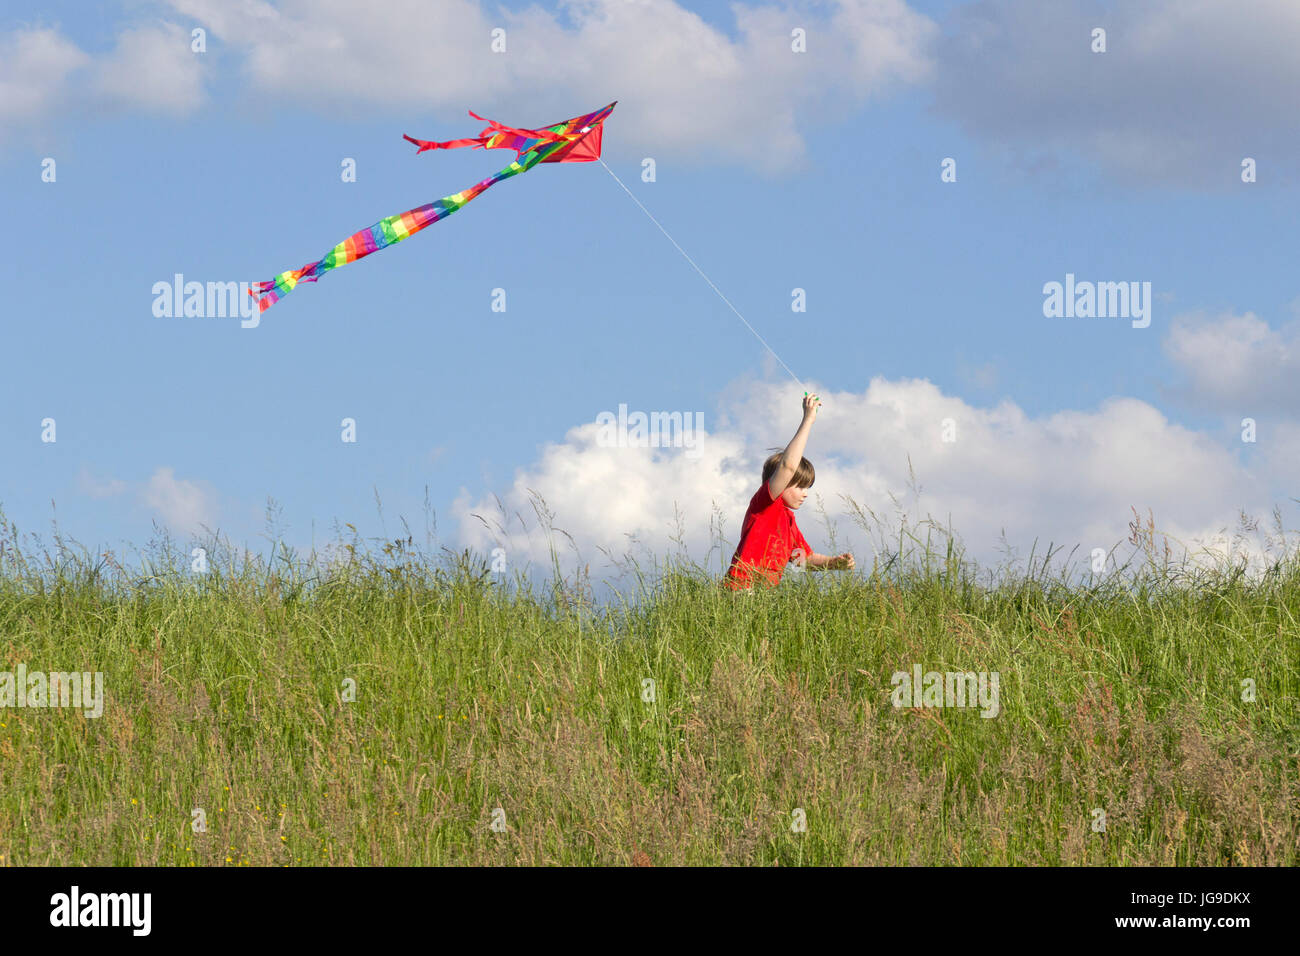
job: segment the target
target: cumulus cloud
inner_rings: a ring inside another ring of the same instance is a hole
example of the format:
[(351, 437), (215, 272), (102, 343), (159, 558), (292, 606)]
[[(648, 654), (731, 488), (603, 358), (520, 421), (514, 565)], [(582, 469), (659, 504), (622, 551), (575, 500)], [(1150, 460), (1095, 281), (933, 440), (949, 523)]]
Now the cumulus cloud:
[[(302, 109), (383, 108), (495, 111), (505, 123), (547, 123), (618, 100), (619, 147), (658, 157), (676, 153), (779, 169), (797, 162), (805, 150), (796, 116), (838, 114), (895, 85), (920, 82), (931, 69), (928, 47), (938, 30), (934, 23), (901, 0), (839, 0), (831, 4), (734, 6), (735, 37), (673, 0), (564, 0), (554, 13), (533, 5), (513, 12), (470, 0), (449, 0), (435, 4), (406, 0), (361, 4), (346, 0), (287, 0), (275, 6), (256, 0), (170, 0), (174, 9), (204, 24), (230, 48), (241, 54), (251, 86)], [(792, 30), (806, 30), (807, 53), (792, 51)], [(492, 52), (492, 30), (504, 29), (505, 52)]]
[(217, 511), (215, 495), (198, 482), (177, 478), (172, 467), (160, 467), (150, 477), (140, 492), (141, 501), (158, 515), (172, 531), (180, 534), (201, 533), (205, 526), (215, 528)]
[(108, 108), (125, 108), (177, 114), (193, 109), (204, 102), (201, 59), (190, 51), (190, 32), (171, 22), (127, 27), (118, 33), (112, 49), (96, 57), (85, 52), (58, 30), (46, 27), (22, 28), (0, 36), (0, 120), (9, 132), (38, 130), (61, 115), (85, 115)]
[[(1147, 402), (1113, 398), (1094, 410), (1059, 412), (1034, 419), (1009, 400), (992, 407), (976, 407), (926, 381), (873, 379), (863, 392), (819, 390), (826, 402), (806, 452), (817, 468), (817, 482), (798, 516), (801, 528), (819, 553), (831, 551), (830, 528), (836, 532), (835, 550), (850, 547), (869, 557), (873, 534), (857, 525), (850, 500), (878, 514), (887, 526), (905, 510), (912, 522), (929, 516), (954, 529), (973, 557), (990, 564), (999, 558), (1002, 537), (1024, 556), (1037, 539), (1040, 556), (1048, 541), (1089, 554), (1096, 547), (1108, 550), (1128, 538), (1132, 509), (1155, 514), (1157, 530), (1183, 542), (1192, 550), (1226, 540), (1243, 509), (1257, 515), (1271, 508), (1266, 482), (1208, 437), (1173, 423)], [(784, 446), (798, 425), (799, 394), (792, 385), (733, 383), (693, 459), (682, 449), (603, 446), (596, 423), (575, 426), (561, 442), (549, 444), (500, 496), (462, 493), (454, 505), (463, 544), (485, 553), (503, 546), (512, 565), (550, 566), (550, 547), (573, 559), (573, 549), (563, 534), (547, 535), (539, 499), (544, 499), (550, 523), (578, 542), (577, 560), (608, 567), (598, 552), (620, 559), (627, 555), (676, 553), (680, 542), (691, 559), (716, 570), (732, 555), (747, 502), (759, 486), (761, 463), (772, 447)], [(945, 425), (955, 432), (955, 442), (943, 441)], [(830, 525), (815, 512), (819, 497)]]
[[(975, 138), (1009, 148), (1027, 168), (1050, 167), (1077, 155), (1092, 159), (1110, 174), (1146, 184), (1239, 185), (1240, 161), (1249, 155), (1261, 162), (1261, 181), (1294, 179), (1300, 154), (1300, 130), (1293, 121), (1293, 92), (1300, 84), (1300, 62), (1293, 53), (1300, 40), (1300, 6), (1292, 0), (1247, 0), (1228, 6), (1216, 0), (1134, 0), (1105, 8), (1092, 0), (1045, 4), (1037, 0), (982, 0), (952, 9), (936, 54), (935, 109), (959, 123)], [(1091, 52), (1092, 30), (1106, 29), (1107, 53)]]
[(94, 501), (125, 496), (136, 504), (150, 511), (176, 534), (204, 533), (205, 527), (215, 529), (219, 510), (216, 494), (207, 482), (177, 478), (174, 468), (167, 466), (159, 467), (144, 481), (127, 481), (112, 476), (102, 477), (95, 475), (84, 466), (80, 469), (77, 480), (79, 490)]
[(1176, 391), (1186, 400), (1247, 415), (1279, 410), (1294, 419), (1300, 395), (1300, 379), (1297, 375), (1300, 352), (1300, 320), (1292, 320), (1276, 330), (1250, 311), (1240, 315), (1229, 313), (1212, 316), (1201, 313), (1188, 313), (1176, 316), (1163, 343), (1165, 354), (1187, 377), (1187, 386)]
[(192, 52), (190, 31), (172, 23), (127, 29), (118, 34), (115, 49), (95, 63), (90, 87), (108, 103), (174, 114), (183, 114), (201, 105), (205, 100), (199, 55)]
[(1261, 460), (1261, 469), (1275, 475), (1282, 476), (1286, 483), (1285, 489), (1291, 500), (1300, 499), (1300, 493), (1295, 488), (1296, 476), (1300, 474), (1300, 422), (1293, 420), (1265, 420), (1258, 423), (1255, 448)]
[(90, 63), (90, 57), (52, 28), (23, 29), (0, 37), (0, 122), (10, 124), (28, 121), (47, 113), (70, 95), (73, 73)]
[[(178, 114), (203, 103), (205, 57), (230, 56), (241, 68), (253, 100), (271, 111), (432, 111), (462, 122), (467, 106), (516, 123), (548, 122), (619, 99), (615, 152), (735, 164), (776, 172), (796, 167), (806, 153), (805, 137), (813, 123), (839, 121), (871, 99), (908, 86), (932, 91), (934, 111), (1025, 170), (1051, 173), (1080, 159), (1110, 175), (1142, 184), (1238, 186), (1240, 162), (1257, 159), (1261, 184), (1300, 180), (1300, 137), (1289, 92), (1300, 86), (1300, 6), (1292, 0), (1244, 0), (1227, 10), (1219, 0), (1138, 0), (1108, 8), (1092, 0), (984, 0), (951, 6), (937, 22), (901, 0), (803, 0), (731, 4), (725, 30), (676, 0), (561, 0), (552, 11), (536, 5), (511, 10), (478, 0), (386, 0), (363, 4), (348, 0), (166, 0), (179, 22), (134, 23), (123, 28), (112, 51), (93, 58), (53, 29), (22, 29), (0, 39), (0, 120), (30, 123), (52, 111), (120, 104)], [(187, 31), (201, 24), (218, 43), (213, 54), (191, 55)], [(1092, 53), (1092, 30), (1106, 29), (1107, 52)], [(804, 30), (807, 52), (791, 51), (794, 30)], [(505, 52), (492, 51), (496, 29), (504, 30)]]

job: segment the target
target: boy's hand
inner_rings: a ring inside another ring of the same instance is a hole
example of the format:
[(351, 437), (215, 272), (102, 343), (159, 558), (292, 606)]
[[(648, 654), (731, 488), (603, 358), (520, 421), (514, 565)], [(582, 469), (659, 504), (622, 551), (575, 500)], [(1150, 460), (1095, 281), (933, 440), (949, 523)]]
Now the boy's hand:
[(819, 397), (815, 394), (811, 395), (806, 392), (803, 399), (803, 416), (805, 421), (811, 422), (815, 421), (820, 401)]
[(846, 553), (833, 557), (828, 564), (828, 568), (836, 570), (850, 570), (856, 567), (852, 553)]

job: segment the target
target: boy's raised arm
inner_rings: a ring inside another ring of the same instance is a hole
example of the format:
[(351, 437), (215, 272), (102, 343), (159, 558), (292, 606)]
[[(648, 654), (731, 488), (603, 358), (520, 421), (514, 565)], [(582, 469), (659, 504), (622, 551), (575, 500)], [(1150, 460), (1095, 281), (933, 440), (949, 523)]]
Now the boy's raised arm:
[(820, 400), (816, 395), (805, 394), (803, 401), (803, 419), (796, 433), (786, 448), (781, 461), (768, 483), (769, 494), (773, 500), (777, 499), (784, 491), (795, 474), (802, 459), (807, 440), (812, 424), (815, 420)]

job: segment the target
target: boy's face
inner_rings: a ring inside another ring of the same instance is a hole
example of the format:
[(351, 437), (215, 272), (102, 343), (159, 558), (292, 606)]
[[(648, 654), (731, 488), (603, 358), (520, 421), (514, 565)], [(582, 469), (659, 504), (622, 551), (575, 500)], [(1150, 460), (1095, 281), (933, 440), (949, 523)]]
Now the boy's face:
[(799, 488), (791, 484), (782, 492), (781, 499), (792, 509), (798, 509), (804, 501), (810, 489), (808, 488)]

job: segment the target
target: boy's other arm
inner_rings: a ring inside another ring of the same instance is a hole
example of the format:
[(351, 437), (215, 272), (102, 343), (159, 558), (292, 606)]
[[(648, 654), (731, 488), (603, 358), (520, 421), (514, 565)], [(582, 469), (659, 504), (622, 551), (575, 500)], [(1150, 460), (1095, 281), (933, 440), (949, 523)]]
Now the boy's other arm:
[(841, 555), (833, 556), (812, 553), (807, 556), (805, 564), (809, 569), (850, 570), (856, 566), (851, 553), (847, 552)]
[(801, 461), (812, 424), (816, 417), (819, 400), (816, 395), (806, 395), (803, 400), (803, 419), (795, 435), (785, 449), (782, 459), (768, 483), (769, 494), (774, 501), (782, 494), (794, 476)]

